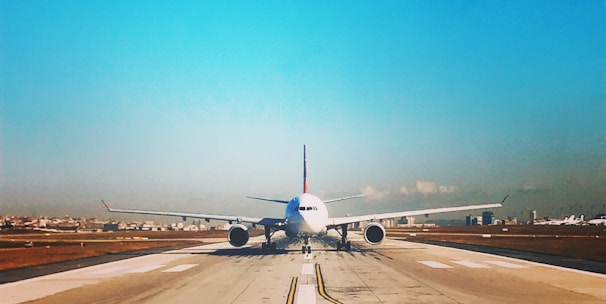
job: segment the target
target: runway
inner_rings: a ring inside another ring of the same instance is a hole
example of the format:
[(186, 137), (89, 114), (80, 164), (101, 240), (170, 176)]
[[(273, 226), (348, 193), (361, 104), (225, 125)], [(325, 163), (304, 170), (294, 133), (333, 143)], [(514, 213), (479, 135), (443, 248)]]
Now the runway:
[(377, 246), (366, 245), (359, 234), (349, 233), (355, 249), (351, 252), (340, 252), (333, 250), (335, 239), (328, 237), (312, 241), (313, 253), (307, 256), (300, 252), (300, 243), (277, 237), (278, 246), (287, 248), (270, 255), (263, 255), (259, 247), (260, 237), (253, 238), (247, 247), (236, 249), (225, 243), (200, 246), (132, 258), (1, 285), (0, 286), (1, 303), (74, 303), (79, 302), (112, 303), (362, 303), (482, 303), (556, 302), (593, 303), (606, 302), (606, 275), (591, 273), (498, 256), (451, 248), (402, 241), (388, 240)]

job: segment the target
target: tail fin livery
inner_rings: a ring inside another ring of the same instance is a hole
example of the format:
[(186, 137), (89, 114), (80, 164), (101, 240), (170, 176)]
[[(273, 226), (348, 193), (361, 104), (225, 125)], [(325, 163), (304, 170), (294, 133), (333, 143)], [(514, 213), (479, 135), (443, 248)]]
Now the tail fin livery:
[(303, 183), (303, 192), (308, 194), (309, 190), (307, 176), (307, 164), (306, 149), (306, 145), (304, 145), (304, 162)]

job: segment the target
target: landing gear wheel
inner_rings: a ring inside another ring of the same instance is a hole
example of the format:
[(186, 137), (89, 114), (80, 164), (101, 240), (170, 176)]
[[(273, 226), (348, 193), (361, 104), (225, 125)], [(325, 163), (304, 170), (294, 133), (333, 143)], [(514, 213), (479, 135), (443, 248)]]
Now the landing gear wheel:
[(341, 235), (341, 240), (337, 241), (336, 245), (337, 249), (337, 251), (343, 250), (347, 251), (351, 251), (351, 242), (347, 240), (347, 229), (348, 225), (346, 224), (342, 224), (344, 225), (340, 225), (340, 232), (337, 230)]
[(308, 245), (307, 248), (307, 253), (310, 254), (311, 254), (311, 246)]
[(276, 243), (271, 241), (271, 236), (275, 233), (275, 229), (273, 232), (270, 226), (265, 226), (265, 236), (266, 240), (263, 244), (262, 242), (262, 247), (263, 253), (266, 253), (267, 251), (276, 252)]
[(305, 254), (306, 252), (306, 247), (304, 244), (302, 247), (302, 253)]

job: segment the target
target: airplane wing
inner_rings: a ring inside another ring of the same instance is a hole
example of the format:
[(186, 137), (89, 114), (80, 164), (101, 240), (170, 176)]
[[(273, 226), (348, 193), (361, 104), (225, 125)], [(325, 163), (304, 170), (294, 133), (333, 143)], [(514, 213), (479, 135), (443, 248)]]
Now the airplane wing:
[[(265, 201), (275, 202), (280, 203), (287, 204), (290, 202), (287, 200), (283, 200), (266, 198), (258, 197), (246, 196), (247, 198)], [(364, 197), (364, 195), (353, 195), (355, 196), (351, 196), (333, 199), (322, 201), (325, 203), (329, 203), (346, 200), (356, 198)]]
[(217, 220), (240, 223), (248, 223), (258, 225), (262, 225), (279, 227), (285, 224), (285, 218), (260, 218), (248, 217), (225, 215), (216, 215), (196, 213), (169, 212), (165, 211), (141, 210), (111, 208), (107, 203), (102, 200), (102, 202), (106, 209), (110, 212), (122, 213), (141, 214), (149, 215), (172, 216), (182, 217), (184, 221), (187, 218), (196, 218), (203, 219), (207, 221), (212, 220)]
[(290, 202), (287, 200), (282, 200), (276, 199), (264, 198), (258, 197), (246, 196), (247, 198), (259, 200), (266, 201), (274, 202), (279, 203), (287, 204)]
[(351, 196), (339, 198), (322, 201), (326, 204), (326, 203), (330, 203), (340, 201), (356, 198), (364, 197), (364, 195), (353, 195), (355, 196)]
[(375, 214), (347, 217), (329, 218), (329, 224), (326, 226), (330, 229), (339, 225), (355, 223), (363, 221), (371, 221), (385, 219), (402, 217), (420, 215), (425, 215), (437, 213), (451, 212), (458, 211), (478, 209), (493, 208), (502, 207), (503, 204), (508, 197), (507, 195), (500, 203), (496, 203), (479, 205), (472, 205), (453, 207), (435, 208), (431, 209), (417, 210), (399, 212)]

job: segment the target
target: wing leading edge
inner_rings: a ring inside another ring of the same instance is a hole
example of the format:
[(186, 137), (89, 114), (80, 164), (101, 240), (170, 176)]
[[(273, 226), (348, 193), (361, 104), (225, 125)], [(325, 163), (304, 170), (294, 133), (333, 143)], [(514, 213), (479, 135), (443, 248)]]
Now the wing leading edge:
[(285, 218), (261, 218), (249, 217), (226, 215), (218, 215), (195, 213), (169, 212), (163, 211), (145, 210), (121, 209), (111, 208), (106, 202), (101, 200), (105, 207), (110, 212), (120, 213), (143, 214), (148, 215), (171, 216), (181, 217), (185, 220), (187, 218), (196, 218), (203, 219), (207, 221), (212, 220), (217, 220), (240, 223), (248, 223), (258, 225), (262, 225), (278, 227), (285, 225)]
[[(273, 202), (285, 204), (288, 204), (289, 202), (288, 200), (284, 200), (267, 198), (249, 196), (245, 196), (248, 198), (258, 200)], [(331, 199), (323, 201), (325, 203), (329, 203), (351, 199), (364, 197), (364, 195), (353, 195), (355, 196), (350, 196), (346, 197)]]
[(329, 218), (328, 228), (332, 228), (339, 225), (355, 223), (363, 221), (371, 221), (385, 219), (402, 217), (420, 215), (425, 215), (438, 213), (459, 211), (479, 209), (497, 208), (502, 206), (508, 196), (507, 196), (499, 203), (477, 205), (472, 205), (453, 207), (436, 208), (430, 209), (406, 211), (401, 212), (385, 213), (357, 216), (345, 217)]

